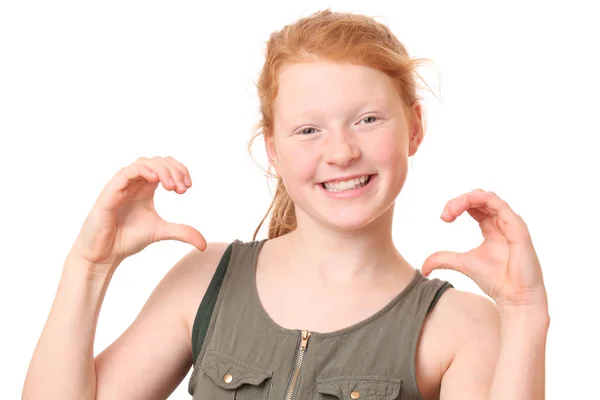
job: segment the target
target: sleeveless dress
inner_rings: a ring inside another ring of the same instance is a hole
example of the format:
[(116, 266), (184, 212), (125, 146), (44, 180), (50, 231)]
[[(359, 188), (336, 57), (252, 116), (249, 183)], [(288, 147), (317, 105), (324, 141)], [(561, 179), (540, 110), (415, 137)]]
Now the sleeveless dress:
[(256, 287), (256, 263), (261, 247), (266, 241), (241, 242), (236, 240), (225, 251), (196, 315), (192, 337), (194, 364), (188, 390), (193, 399), (212, 400), (233, 400), (266, 399), (291, 400), (374, 399), (403, 400), (422, 399), (417, 387), (415, 361), (417, 344), (425, 317), (445, 290), (453, 286), (446, 281), (425, 278), (418, 269), (408, 286), (383, 308), (368, 318), (349, 327), (333, 332), (323, 333), (286, 329), (274, 323), (261, 305)]

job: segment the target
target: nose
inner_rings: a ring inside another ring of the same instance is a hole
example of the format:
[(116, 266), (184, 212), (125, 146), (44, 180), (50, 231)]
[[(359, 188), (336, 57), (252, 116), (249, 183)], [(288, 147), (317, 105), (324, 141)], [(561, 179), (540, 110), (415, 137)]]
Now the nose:
[(324, 161), (330, 164), (340, 167), (345, 167), (360, 158), (361, 154), (360, 149), (352, 133), (344, 129), (338, 129), (328, 132), (324, 145)]

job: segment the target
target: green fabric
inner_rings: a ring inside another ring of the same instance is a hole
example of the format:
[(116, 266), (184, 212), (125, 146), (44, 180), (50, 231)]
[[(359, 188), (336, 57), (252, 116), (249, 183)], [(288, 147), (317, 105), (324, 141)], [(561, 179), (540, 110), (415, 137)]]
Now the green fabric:
[(228, 267), (232, 249), (232, 244), (230, 244), (224, 253), (202, 300), (195, 318), (192, 333), (192, 345), (193, 359), (195, 363), (205, 338), (221, 286)]
[(448, 282), (445, 282), (443, 286), (437, 291), (429, 307), (428, 312), (431, 311), (441, 296), (447, 289), (454, 288), (452, 284)]
[[(416, 362), (417, 344), (425, 318), (440, 297), (452, 285), (438, 279), (427, 279), (417, 269), (410, 283), (390, 302), (371, 316), (348, 327), (332, 332), (311, 332), (309, 337), (304, 337), (302, 330), (285, 328), (272, 320), (261, 304), (256, 286), (256, 264), (264, 240), (246, 243), (235, 241), (223, 257), (211, 283), (210, 300), (203, 300), (198, 313), (197, 333), (193, 343), (195, 361), (187, 392), (196, 400), (218, 400), (283, 399), (293, 387), (293, 400), (311, 400), (348, 399), (359, 394), (360, 399), (421, 400), (416, 378)], [(299, 313), (312, 312), (307, 309), (290, 309), (289, 312)], [(296, 293), (301, 298), (311, 293)]]

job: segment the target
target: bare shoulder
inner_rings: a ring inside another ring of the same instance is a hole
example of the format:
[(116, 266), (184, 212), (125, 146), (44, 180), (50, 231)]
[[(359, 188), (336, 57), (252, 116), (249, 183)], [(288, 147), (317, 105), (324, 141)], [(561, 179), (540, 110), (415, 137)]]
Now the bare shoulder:
[(418, 384), (424, 398), (437, 398), (441, 383), (453, 362), (467, 354), (476, 355), (479, 359), (478, 365), (481, 380), (491, 379), (491, 377), (499, 349), (500, 337), (500, 319), (497, 307), (493, 301), (481, 295), (450, 288), (442, 295), (436, 305), (426, 318), (419, 343), (417, 354), (417, 372)]
[(227, 243), (211, 243), (203, 253), (197, 250), (190, 251), (171, 267), (152, 292), (139, 314), (123, 334), (95, 358), (97, 399), (114, 399), (121, 398), (134, 399), (167, 398), (187, 374), (192, 362), (191, 331), (194, 316), (219, 262), (220, 258), (227, 247)]
[(459, 330), (463, 333), (470, 332), (474, 330), (494, 330), (499, 327), (499, 314), (496, 304), (488, 298), (478, 294), (452, 289), (448, 289), (446, 293), (440, 298), (439, 303), (434, 309), (436, 317), (444, 321), (444, 325), (452, 325), (455, 329)]
[(493, 342), (495, 337), (499, 337), (500, 321), (498, 310), (494, 302), (484, 296), (451, 288), (444, 293), (426, 319), (422, 335), (426, 334), (437, 340), (441, 340), (445, 345), (451, 358), (463, 347), (475, 341), (484, 340)]
[(229, 244), (224, 242), (214, 242), (208, 244), (206, 250), (202, 252), (196, 249), (193, 249), (180, 259), (167, 274), (164, 279), (170, 279), (176, 287), (181, 299), (180, 308), (188, 329), (191, 335), (194, 319), (199, 305), (204, 295), (222, 257)]

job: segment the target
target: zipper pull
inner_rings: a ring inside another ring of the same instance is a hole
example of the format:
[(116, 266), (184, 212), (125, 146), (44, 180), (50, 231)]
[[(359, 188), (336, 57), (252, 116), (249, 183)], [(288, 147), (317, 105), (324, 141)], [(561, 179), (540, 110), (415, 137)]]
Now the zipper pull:
[(311, 332), (307, 330), (304, 330), (300, 333), (302, 333), (301, 344), (301, 346), (303, 350), (306, 350), (307, 346), (311, 333)]

